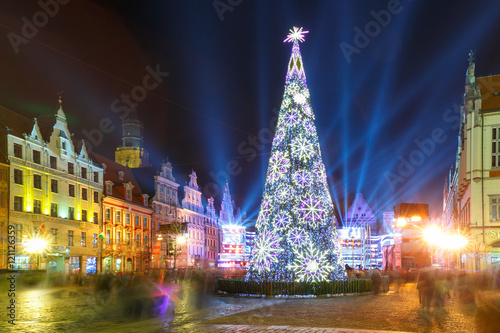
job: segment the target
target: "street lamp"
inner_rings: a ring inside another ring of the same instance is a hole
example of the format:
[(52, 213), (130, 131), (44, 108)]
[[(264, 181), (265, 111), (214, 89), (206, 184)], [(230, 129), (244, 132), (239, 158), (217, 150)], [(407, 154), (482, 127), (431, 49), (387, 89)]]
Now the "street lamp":
[(176, 269), (177, 259), (178, 245), (182, 246), (183, 245), (188, 241), (184, 235), (179, 235), (175, 238), (174, 243), (174, 269)]
[(36, 254), (36, 268), (39, 269), (40, 254), (44, 251), (47, 246), (47, 241), (37, 236), (36, 237), (29, 240), (25, 243), (25, 251), (31, 254)]

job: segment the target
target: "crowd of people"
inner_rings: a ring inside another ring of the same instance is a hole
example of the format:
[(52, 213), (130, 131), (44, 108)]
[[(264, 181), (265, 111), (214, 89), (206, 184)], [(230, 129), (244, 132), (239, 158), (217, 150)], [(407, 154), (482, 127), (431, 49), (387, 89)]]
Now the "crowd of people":
[[(93, 281), (87, 282), (93, 285), (97, 303), (101, 305), (106, 304), (113, 298), (123, 307), (123, 313), (126, 318), (135, 319), (142, 319), (152, 317), (162, 317), (173, 316), (178, 302), (191, 309), (200, 309), (205, 306), (208, 295), (214, 293), (217, 272), (213, 270), (185, 269), (167, 270), (154, 269), (144, 273), (126, 273), (118, 272), (113, 274), (107, 273), (95, 275)], [(80, 284), (80, 280), (76, 278), (75, 283)]]

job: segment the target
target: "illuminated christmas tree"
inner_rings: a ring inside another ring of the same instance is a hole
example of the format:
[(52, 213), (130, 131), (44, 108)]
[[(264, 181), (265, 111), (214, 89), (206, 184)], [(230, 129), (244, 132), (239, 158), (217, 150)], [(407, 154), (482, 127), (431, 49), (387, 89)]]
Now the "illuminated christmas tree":
[(337, 234), (332, 202), (328, 187), (325, 168), (323, 163), (306, 81), (299, 43), (304, 41), (304, 34), (308, 32), (295, 27), (284, 41), (294, 43), (286, 77), (285, 90), (274, 137), (260, 210), (256, 224), (257, 232), (247, 275), (247, 281), (302, 281), (315, 282), (339, 279), (344, 279), (346, 275)]

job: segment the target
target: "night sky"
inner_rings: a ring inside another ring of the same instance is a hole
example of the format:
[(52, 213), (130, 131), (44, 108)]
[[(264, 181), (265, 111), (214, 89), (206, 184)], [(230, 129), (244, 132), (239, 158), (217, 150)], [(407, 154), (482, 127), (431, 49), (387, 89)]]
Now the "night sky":
[[(146, 147), (156, 167), (165, 156), (172, 162), (178, 183), (184, 185), (192, 168), (196, 171), (202, 192), (208, 196), (218, 193), (213, 183), (222, 182), (227, 171), (231, 171), (230, 184), (235, 203), (254, 218), (260, 203), (270, 149), (270, 124), (280, 106), (291, 45), (283, 42), (291, 27), (301, 26), (310, 31), (301, 49), (323, 156), (335, 205), (342, 211), (357, 192), (361, 192), (377, 212), (390, 209), (398, 202), (420, 202), (429, 204), (433, 216), (441, 211), (443, 187), (450, 167), (454, 162), (457, 145), (456, 106), (461, 103), (470, 49), (476, 51), (476, 75), (481, 76), (500, 73), (500, 44), (498, 40), (500, 3), (496, 1), (355, 1), (226, 0), (140, 1), (68, 1), (42, 0), (52, 15), (39, 14), (43, 7), (37, 1), (3, 0), (0, 15), (0, 104), (29, 117), (56, 113), (58, 91), (63, 90), (63, 108), (76, 138), (92, 135), (94, 151), (112, 159), (121, 139), (122, 96), (136, 92), (138, 117), (144, 123)], [(158, 84), (148, 80), (149, 92), (142, 96), (144, 79), (152, 71), (159, 71)], [(406, 162), (414, 159), (410, 170), (400, 166)], [(109, 120), (105, 133), (98, 128)], [(35, 30), (28, 28), (33, 22), (38, 24)], [(220, 202), (221, 192), (215, 199)]]

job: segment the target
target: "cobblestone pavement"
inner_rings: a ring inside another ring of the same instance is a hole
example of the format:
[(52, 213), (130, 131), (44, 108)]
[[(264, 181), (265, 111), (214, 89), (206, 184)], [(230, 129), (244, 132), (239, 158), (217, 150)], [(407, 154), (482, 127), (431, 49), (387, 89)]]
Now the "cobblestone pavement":
[[(435, 308), (428, 312), (420, 310), (415, 284), (408, 284), (397, 293), (393, 291), (376, 296), (370, 295), (320, 298), (282, 299), (268, 298), (244, 298), (217, 296), (199, 300), (189, 287), (185, 286), (179, 295), (180, 301), (176, 304), (175, 313), (160, 319), (156, 318), (133, 321), (123, 316), (123, 305), (119, 295), (115, 295), (104, 304), (97, 303), (91, 290), (80, 287), (44, 290), (36, 290), (19, 293), (16, 297), (16, 327), (8, 325), (3, 313), (0, 323), (0, 332), (69, 332), (73, 333), (88, 332), (138, 332), (142, 333), (183, 332), (240, 332), (244, 333), (265, 332), (269, 333), (280, 332), (425, 332), (433, 333), (447, 332), (490, 332), (476, 321), (476, 304), (463, 305), (454, 296), (446, 300), (445, 308)], [(9, 299), (0, 297), (0, 307), (4, 309)]]

